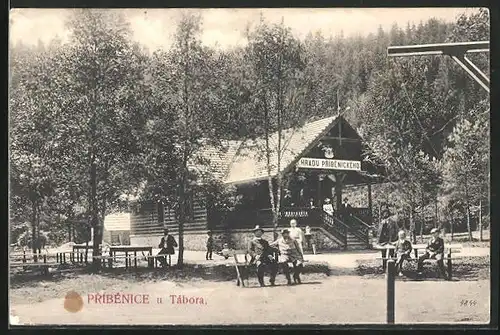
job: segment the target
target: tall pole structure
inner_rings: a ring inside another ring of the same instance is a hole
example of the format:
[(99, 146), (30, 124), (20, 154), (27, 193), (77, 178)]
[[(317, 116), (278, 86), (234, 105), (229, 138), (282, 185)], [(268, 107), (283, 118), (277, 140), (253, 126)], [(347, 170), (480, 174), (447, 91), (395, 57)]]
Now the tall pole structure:
[(388, 57), (422, 56), (435, 55), (444, 55), (449, 56), (458, 64), (484, 89), (489, 93), (490, 91), (490, 80), (471, 60), (466, 57), (466, 54), (471, 53), (490, 52), (489, 41), (481, 41), (477, 42), (446, 43), (438, 44), (413, 45), (407, 46), (394, 46), (388, 47), (387, 53)]

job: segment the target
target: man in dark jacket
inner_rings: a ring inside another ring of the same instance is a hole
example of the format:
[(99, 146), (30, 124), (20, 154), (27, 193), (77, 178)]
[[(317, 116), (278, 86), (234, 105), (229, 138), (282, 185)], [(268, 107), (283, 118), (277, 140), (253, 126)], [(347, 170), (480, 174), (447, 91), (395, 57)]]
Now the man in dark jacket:
[(423, 264), (426, 259), (435, 259), (439, 268), (441, 274), (442, 274), (443, 278), (448, 279), (448, 276), (445, 269), (443, 260), (444, 256), (444, 240), (439, 236), (440, 232), (436, 227), (431, 230), (432, 237), (428, 242), (425, 254), (419, 257), (417, 271), (420, 276), (422, 273)]
[[(395, 222), (391, 221), (390, 213), (389, 209), (385, 209), (382, 215), (382, 219), (378, 234), (378, 244), (381, 246), (387, 246), (387, 245), (397, 241), (398, 238), (397, 233), (397, 228)], [(383, 266), (383, 270), (385, 271), (387, 262), (387, 249), (382, 249)], [(394, 257), (394, 249), (389, 249), (389, 253), (388, 257), (390, 258)]]
[(267, 267), (270, 272), (270, 282), (271, 286), (275, 286), (275, 280), (278, 270), (278, 265), (276, 260), (274, 257), (274, 253), (278, 251), (274, 248), (270, 247), (269, 242), (262, 238), (264, 230), (258, 226), (256, 226), (253, 231), (255, 236), (249, 243), (248, 252), (251, 257), (250, 264), (256, 264), (257, 268), (257, 275), (260, 286), (265, 286), (264, 281), (264, 274)]
[(171, 255), (175, 254), (175, 252), (174, 248), (178, 246), (173, 236), (169, 234), (169, 230), (165, 228), (164, 232), (164, 236), (162, 237), (160, 242), (158, 246), (161, 249), (157, 256), (164, 255), (168, 255), (168, 256), (159, 257), (159, 261), (161, 262), (162, 266), (167, 266), (166, 257), (169, 259), (168, 264), (169, 266), (171, 263)]

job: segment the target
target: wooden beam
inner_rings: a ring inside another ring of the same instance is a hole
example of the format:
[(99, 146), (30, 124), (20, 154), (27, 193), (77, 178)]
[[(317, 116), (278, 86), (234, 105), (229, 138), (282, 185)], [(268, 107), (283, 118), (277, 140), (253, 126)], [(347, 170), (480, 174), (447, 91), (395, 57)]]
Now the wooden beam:
[(322, 138), (324, 139), (331, 140), (336, 140), (348, 142), (361, 142), (361, 139), (349, 138), (337, 136), (326, 136)]
[(416, 45), (400, 46), (394, 46), (388, 47), (387, 52), (388, 57), (416, 56), (431, 55), (454, 55), (468, 53), (489, 52), (489, 41), (480, 41), (478, 42), (445, 43), (435, 44)]
[(469, 76), (473, 78), (479, 85), (489, 93), (490, 92), (489, 83), (489, 78), (472, 62), (465, 56), (468, 53), (489, 52), (489, 41), (481, 41), (477, 42), (448, 43), (438, 44), (415, 45), (405, 46), (396, 46), (388, 47), (387, 52), (388, 57), (420, 56), (433, 55), (445, 55), (449, 56), (467, 72)]

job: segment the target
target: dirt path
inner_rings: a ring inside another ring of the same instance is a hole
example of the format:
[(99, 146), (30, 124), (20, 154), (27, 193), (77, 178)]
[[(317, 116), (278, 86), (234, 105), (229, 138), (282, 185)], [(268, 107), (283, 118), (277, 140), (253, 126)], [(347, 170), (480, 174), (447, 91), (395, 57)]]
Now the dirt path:
[[(283, 278), (280, 278), (280, 286), (261, 288), (239, 288), (230, 282), (209, 282), (205, 281), (187, 284), (164, 281), (150, 284), (137, 284), (125, 293), (149, 294), (150, 304), (126, 305), (111, 304), (105, 305), (87, 304), (87, 296), (83, 296), (85, 303), (83, 309), (76, 313), (67, 312), (63, 306), (63, 297), (29, 305), (11, 304), (11, 312), (24, 324), (77, 324), (81, 325), (102, 324), (128, 325), (132, 324), (153, 325), (186, 324), (190, 325), (215, 324), (289, 324), (312, 324), (385, 323), (385, 281), (378, 279), (365, 279), (353, 276), (313, 277), (304, 276), (304, 285), (288, 287), (283, 285)], [(439, 281), (411, 282), (397, 281), (396, 286), (396, 323), (471, 322), (485, 323), (489, 321), (489, 282), (485, 280), (473, 282), (443, 282)], [(180, 295), (203, 298), (205, 304), (173, 304), (170, 295)], [(464, 306), (464, 300), (476, 302), (473, 306)], [(118, 293), (111, 287), (103, 291), (107, 293)], [(163, 304), (156, 303), (159, 297), (163, 297)]]

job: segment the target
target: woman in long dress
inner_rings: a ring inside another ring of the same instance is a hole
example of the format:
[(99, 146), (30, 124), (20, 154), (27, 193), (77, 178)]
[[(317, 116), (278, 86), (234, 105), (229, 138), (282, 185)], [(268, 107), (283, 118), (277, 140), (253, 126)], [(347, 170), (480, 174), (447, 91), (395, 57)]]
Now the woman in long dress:
[(281, 264), (282, 268), (287, 280), (287, 285), (292, 285), (289, 266), (288, 264), (291, 263), (293, 267), (293, 279), (296, 284), (301, 284), (300, 274), (302, 270), (303, 266), (304, 259), (302, 249), (296, 240), (290, 237), (290, 231), (287, 229), (282, 230), (282, 231), (282, 237), (271, 243), (270, 242), (270, 246), (277, 246), (280, 252), (279, 259), (279, 263)]

